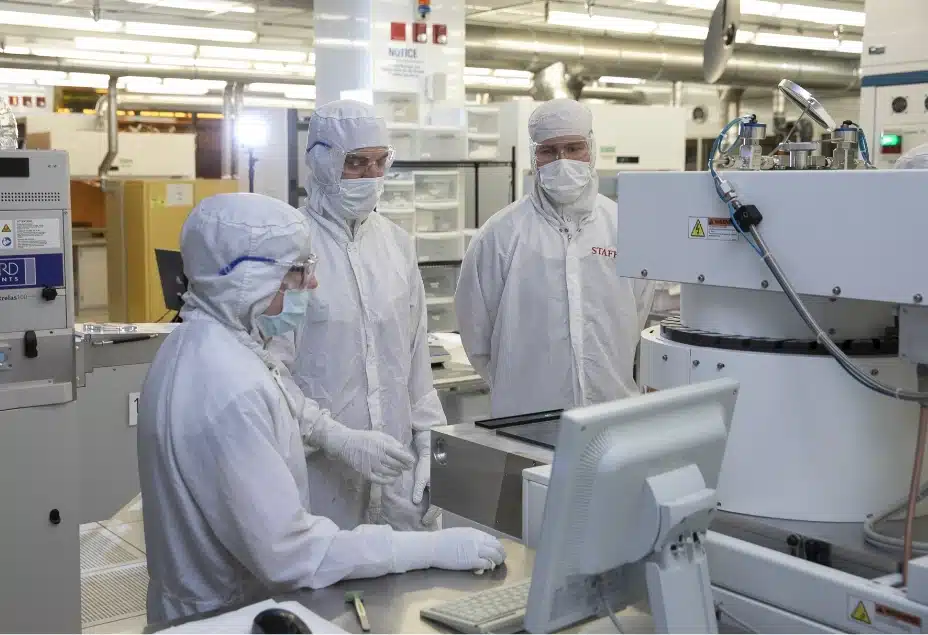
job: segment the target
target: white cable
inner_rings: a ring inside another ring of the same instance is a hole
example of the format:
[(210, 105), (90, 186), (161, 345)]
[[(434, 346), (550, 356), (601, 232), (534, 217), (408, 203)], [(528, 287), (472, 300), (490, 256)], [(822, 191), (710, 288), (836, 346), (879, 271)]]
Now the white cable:
[(604, 586), (605, 586), (604, 576), (601, 576), (598, 584), (596, 584), (600, 601), (604, 610), (619, 634), (623, 634), (624, 632), (620, 623), (605, 594)]

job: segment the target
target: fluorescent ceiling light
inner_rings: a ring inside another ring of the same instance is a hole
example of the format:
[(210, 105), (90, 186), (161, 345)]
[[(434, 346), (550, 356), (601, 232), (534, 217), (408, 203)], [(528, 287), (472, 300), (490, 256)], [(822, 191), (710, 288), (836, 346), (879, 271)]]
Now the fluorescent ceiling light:
[(210, 46), (199, 46), (199, 57), (219, 58), (269, 62), (282, 62), (301, 63), (306, 61), (307, 57), (306, 53), (296, 51), (261, 49), (254, 49)]
[(157, 84), (151, 84), (147, 82), (137, 83), (127, 82), (125, 90), (129, 92), (137, 93), (156, 94), (183, 95), (204, 95), (208, 93), (207, 88), (193, 86), (189, 87), (173, 86), (168, 86)]
[(45, 57), (65, 58), (69, 59), (78, 60), (100, 61), (107, 62), (129, 64), (144, 64), (148, 58), (144, 55), (139, 55), (92, 51), (86, 51), (71, 49), (33, 48), (31, 51), (33, 55)]
[(201, 87), (210, 90), (214, 89), (221, 90), (225, 88), (227, 82), (220, 80), (188, 79), (171, 78), (164, 78), (161, 83), (166, 86), (197, 87)]
[(6, 46), (2, 48), (3, 52), (7, 54), (20, 55), (27, 55), (30, 53), (30, 49), (28, 47), (14, 46)]
[(496, 69), (491, 73), (497, 77), (520, 78), (526, 78), (530, 79), (534, 76), (532, 72), (514, 69)]
[(863, 41), (846, 40), (840, 42), (837, 50), (843, 53), (862, 54), (863, 48)]
[(191, 56), (195, 54), (197, 49), (196, 45), (190, 44), (133, 40), (126, 40), (111, 38), (85, 37), (76, 37), (74, 41), (76, 48), (84, 50), (109, 51), (127, 53), (159, 54), (166, 55)]
[(220, 0), (126, 0), (132, 4), (142, 4), (157, 7), (216, 13), (242, 13), (251, 14), (255, 13), (255, 7), (251, 5), (235, 2)]
[(26, 69), (10, 69), (4, 68), (0, 70), (0, 75), (6, 83), (21, 84), (53, 85), (55, 81), (59, 81), (63, 80), (67, 77), (67, 73), (59, 71), (37, 71)]
[(471, 67), (467, 67), (463, 70), (465, 75), (476, 76), (487, 76), (492, 74), (492, 69), (487, 68)]
[(150, 56), (149, 60), (151, 64), (158, 66), (187, 67), (191, 67), (196, 65), (196, 60), (192, 57), (182, 57), (160, 56)]
[(0, 11), (0, 24), (7, 26), (22, 26), (70, 30), (106, 32), (118, 32), (122, 27), (122, 23), (118, 21), (101, 19), (96, 21), (91, 18), (87, 18), (63, 15), (6, 11)]
[(708, 35), (708, 27), (687, 24), (667, 23), (660, 23), (654, 33), (655, 35), (665, 37), (672, 37), (692, 39), (705, 40)]
[[(740, 4), (741, 15), (756, 16), (784, 19), (828, 25), (841, 25), (863, 27), (866, 21), (866, 16), (864, 12), (822, 7), (800, 4), (775, 2), (768, 0), (742, 0)], [(718, 3), (717, 0), (664, 0), (664, 5), (714, 11)]]
[(590, 29), (614, 31), (623, 33), (644, 34), (651, 33), (657, 29), (657, 23), (652, 21), (624, 18), (602, 15), (589, 16), (585, 14), (557, 11), (550, 11), (548, 18), (548, 24), (559, 26), (566, 26)]
[(668, 6), (673, 6), (700, 9), (710, 11), (714, 11), (718, 3), (718, 0), (665, 0), (664, 4)]
[(289, 99), (298, 99), (315, 100), (316, 96), (316, 87), (313, 85), (293, 85), (284, 91), (284, 96)]
[(511, 87), (531, 88), (533, 82), (528, 79), (513, 78), (493, 76), (482, 77), (474, 76), (464, 78), (465, 86), (488, 86)]
[(237, 60), (209, 59), (197, 58), (195, 61), (195, 65), (199, 68), (233, 69), (244, 70), (250, 68), (250, 64), (245, 61)]
[(168, 37), (209, 41), (248, 43), (253, 42), (257, 37), (256, 33), (252, 31), (229, 29), (221, 29), (193, 26), (185, 26), (166, 24), (139, 22), (127, 22), (125, 26), (125, 32), (130, 35), (136, 35), (158, 37)]
[[(769, 46), (773, 47), (825, 51), (837, 51), (842, 42), (836, 39), (791, 35), (776, 33), (766, 33), (762, 32), (754, 35), (753, 44), (760, 46)], [(849, 40), (846, 45), (850, 44)]]
[(598, 81), (601, 83), (610, 84), (637, 85), (643, 84), (646, 80), (639, 78), (609, 76), (601, 76)]

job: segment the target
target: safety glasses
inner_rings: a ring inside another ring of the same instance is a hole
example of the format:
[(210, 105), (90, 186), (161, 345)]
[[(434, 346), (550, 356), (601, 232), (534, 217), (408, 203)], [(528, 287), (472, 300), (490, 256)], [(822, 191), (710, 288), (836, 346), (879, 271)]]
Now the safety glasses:
[(346, 153), (344, 161), (342, 178), (374, 178), (383, 176), (393, 163), (394, 152), (392, 148), (387, 148), (360, 152), (356, 151)]
[(314, 275), (317, 263), (317, 256), (311, 253), (308, 258), (302, 261), (287, 261), (255, 256), (244, 256), (237, 258), (220, 270), (218, 275), (223, 276), (229, 275), (239, 264), (246, 262), (255, 262), (275, 265), (287, 270), (281, 289), (309, 289)]
[(531, 144), (533, 169), (535, 169), (561, 159), (589, 162), (593, 167), (593, 141), (592, 136), (586, 137), (566, 138)]

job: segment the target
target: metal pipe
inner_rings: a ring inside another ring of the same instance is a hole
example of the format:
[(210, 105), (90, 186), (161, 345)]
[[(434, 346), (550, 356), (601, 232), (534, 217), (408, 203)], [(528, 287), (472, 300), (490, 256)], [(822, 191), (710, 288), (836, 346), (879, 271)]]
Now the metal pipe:
[(914, 521), (916, 516), (916, 507), (921, 486), (921, 478), (925, 449), (926, 437), (928, 437), (928, 407), (922, 405), (920, 409), (919, 423), (917, 436), (916, 447), (905, 518), (903, 557), (903, 586), (908, 584), (909, 563), (912, 558), (913, 544)]
[[(505, 65), (533, 69), (556, 62), (566, 62), (570, 74), (601, 75), (623, 75), (671, 81), (703, 82), (703, 54), (701, 45), (628, 40), (600, 35), (527, 30), (468, 23), (466, 38), (467, 66), (499, 66), (505, 59)], [(830, 88), (849, 89), (859, 86), (859, 62), (853, 58), (836, 55), (816, 55), (805, 52), (786, 57), (781, 50), (770, 51), (735, 51), (720, 82), (726, 84), (771, 86), (788, 76), (807, 88)]]
[(230, 82), (225, 85), (223, 90), (222, 107), (222, 113), (223, 117), (221, 130), (222, 134), (221, 157), (221, 179), (232, 179), (232, 160), (234, 137), (233, 130), (234, 120), (233, 84)]
[(244, 82), (235, 82), (233, 89), (233, 99), (234, 103), (233, 108), (234, 113), (232, 134), (233, 138), (232, 151), (232, 179), (238, 179), (240, 174), (239, 149), (239, 141), (237, 128), (244, 111)]
[(107, 141), (107, 152), (99, 166), (98, 171), (98, 176), (102, 182), (108, 178), (110, 168), (115, 160), (118, 153), (118, 119), (117, 115), (118, 107), (118, 90), (117, 86), (118, 78), (115, 76), (110, 76), (108, 85), (107, 100), (106, 125)]
[(676, 106), (678, 107), (683, 105), (684, 95), (684, 85), (682, 81), (676, 81), (672, 83), (671, 90), (671, 98), (670, 102), (671, 106)]

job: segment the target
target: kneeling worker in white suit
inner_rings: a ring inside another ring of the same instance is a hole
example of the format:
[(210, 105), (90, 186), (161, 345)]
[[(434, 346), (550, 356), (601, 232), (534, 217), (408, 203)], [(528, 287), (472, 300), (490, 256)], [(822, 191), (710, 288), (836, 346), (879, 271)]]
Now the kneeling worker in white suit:
[(639, 392), (633, 374), (636, 349), (653, 301), (653, 283), (619, 277), (616, 271), (617, 205), (598, 193), (591, 111), (574, 100), (557, 99), (537, 107), (529, 121), (535, 187), (521, 199), (490, 218), (474, 238), (465, 255), (455, 297), (455, 307), (464, 348), (473, 366), (490, 385), (492, 416), (505, 416), (607, 402)]
[[(139, 461), (149, 575), (148, 620), (155, 623), (259, 600), (280, 591), (324, 587), (344, 579), (371, 577), (429, 567), (462, 570), (488, 568), (505, 560), (499, 541), (474, 529), (453, 529), (431, 533), (398, 532), (387, 526), (362, 526), (347, 532), (311, 510), (304, 444), (319, 443), (318, 433), (326, 428), (280, 362), (265, 349), (268, 335), (296, 327), (302, 320), (311, 292), (317, 285), (308, 223), (302, 214), (283, 202), (253, 194), (223, 194), (203, 200), (185, 221), (181, 236), (181, 250), (189, 285), (182, 314), (184, 323), (168, 336), (155, 357), (143, 387), (139, 413)], [(301, 431), (300, 422), (315, 420), (314, 428)], [(356, 442), (349, 440), (341, 449), (352, 452)]]

